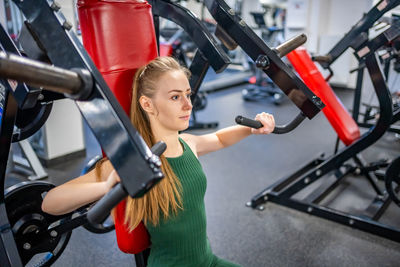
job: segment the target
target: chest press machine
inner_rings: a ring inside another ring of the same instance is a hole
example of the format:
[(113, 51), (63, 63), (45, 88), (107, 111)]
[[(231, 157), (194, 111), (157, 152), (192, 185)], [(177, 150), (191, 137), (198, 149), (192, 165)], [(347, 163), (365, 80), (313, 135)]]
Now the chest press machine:
[[(222, 71), (228, 62), (226, 57), (213, 38), (190, 12), (168, 1), (151, 1), (155, 15), (154, 20), (149, 5), (140, 1), (88, 1), (79, 1), (81, 23), (86, 51), (74, 34), (55, 1), (14, 1), (26, 18), (25, 25), (31, 38), (39, 49), (40, 59), (50, 62), (53, 66), (37, 60), (36, 54), (27, 50), (27, 57), (21, 57), (17, 48), (2, 27), (0, 62), (0, 84), (4, 94), (4, 101), (0, 137), (0, 183), (3, 190), (9, 149), (15, 135), (14, 128), (17, 115), (26, 109), (38, 106), (39, 111), (31, 132), (40, 128), (46, 120), (47, 109), (42, 107), (55, 100), (67, 97), (74, 100), (102, 148), (121, 178), (121, 182), (91, 208), (60, 216), (51, 216), (41, 211), (41, 202), (44, 193), (54, 186), (44, 182), (23, 183), (8, 189), (5, 195), (0, 195), (0, 260), (3, 266), (23, 266), (37, 255), (45, 253), (36, 266), (49, 266), (59, 257), (67, 244), (72, 230), (82, 224), (103, 222), (112, 208), (128, 195), (138, 197), (144, 194), (162, 178), (158, 157), (165, 148), (161, 142), (150, 150), (126, 116), (130, 103), (126, 100), (135, 70), (157, 55), (157, 16), (165, 16), (172, 19), (191, 33), (198, 48), (190, 69), (193, 74), (190, 83), (196, 93), (209, 65), (217, 71)], [(277, 53), (264, 44), (223, 1), (208, 1), (207, 6), (217, 20), (232, 25), (230, 30), (222, 30), (229, 34), (221, 38), (227, 43), (230, 34), (239, 45), (246, 48), (250, 56), (255, 60), (259, 58), (263, 69), (300, 109), (302, 118), (313, 118), (323, 106), (318, 97), (282, 62)], [(116, 231), (126, 235), (126, 231), (116, 217)], [(110, 16), (106, 25), (100, 21), (100, 16)], [(278, 51), (289, 50), (294, 47), (287, 44)], [(239, 42), (238, 33), (246, 37), (244, 42)], [(140, 27), (130, 27), (136, 18)], [(103, 44), (101, 52), (94, 45)], [(105, 34), (93, 34), (95, 29)], [(145, 265), (143, 260), (138, 266)]]
[[(391, 124), (393, 115), (391, 97), (378, 63), (375, 52), (383, 46), (389, 44), (400, 36), (400, 30), (399, 25), (394, 24), (378, 36), (359, 45), (354, 54), (364, 61), (370, 75), (376, 96), (379, 102), (380, 116), (376, 124), (365, 134), (361, 135), (357, 124), (334, 93), (315, 65), (307, 51), (303, 47), (290, 52), (287, 57), (305, 83), (327, 106), (322, 110), (342, 142), (347, 146), (328, 158), (321, 157), (314, 159), (299, 170), (263, 190), (252, 198), (248, 205), (253, 208), (263, 209), (262, 204), (269, 201), (362, 230), (399, 242), (400, 238), (400, 229), (382, 223), (378, 221), (391, 201), (389, 195), (382, 189), (373, 173), (375, 169), (365, 164), (359, 153), (373, 144), (387, 131)], [(354, 214), (329, 207), (320, 203), (339, 185), (349, 173), (360, 174), (366, 177), (376, 196), (366, 210), (358, 214)], [(318, 180), (323, 181), (317, 188), (304, 196), (294, 196)], [(391, 173), (393, 180), (399, 183), (399, 167), (393, 165)], [(356, 165), (355, 167), (345, 163), (352, 158)], [(327, 174), (333, 174), (334, 179), (328, 179)], [(392, 190), (397, 193), (397, 188)]]

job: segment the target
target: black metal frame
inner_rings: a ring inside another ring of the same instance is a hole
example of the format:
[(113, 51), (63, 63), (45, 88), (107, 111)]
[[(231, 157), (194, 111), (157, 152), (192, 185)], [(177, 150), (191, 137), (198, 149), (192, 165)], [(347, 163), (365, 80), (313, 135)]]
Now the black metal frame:
[[(387, 12), (395, 8), (400, 4), (400, 0), (381, 0), (362, 17), (345, 35), (327, 54), (323, 56), (325, 60), (318, 61), (323, 68), (328, 69), (331, 73), (328, 79), (334, 74), (329, 67), (350, 47), (356, 50), (357, 49), (368, 41), (368, 31), (374, 24), (377, 21)], [(366, 118), (362, 121), (359, 120), (360, 103), (361, 99), (362, 83), (364, 75), (364, 69), (365, 65), (362, 59), (359, 58), (359, 66), (357, 70), (357, 78), (353, 103), (352, 114), (353, 118), (360, 127), (369, 128), (373, 126), (373, 124), (368, 122), (369, 118)], [(400, 117), (399, 111), (395, 111), (393, 115), (393, 120), (392, 124), (397, 121)], [(388, 130), (388, 131), (400, 133), (400, 128), (392, 126)], [(385, 64), (384, 72), (386, 79), (388, 78), (389, 64)]]
[(336, 60), (341, 55), (350, 47), (356, 49), (363, 43), (368, 40), (368, 31), (378, 19), (382, 17), (385, 13), (392, 9), (396, 7), (400, 4), (400, 0), (381, 0), (358, 21), (351, 29), (325, 56), (330, 59), (328, 61), (320, 62), (321, 66), (326, 69), (330, 67)]
[(265, 43), (234, 11), (222, 0), (205, 0), (204, 2), (207, 8), (220, 27), (233, 39), (254, 62), (261, 56), (267, 57), (269, 61), (269, 67), (263, 70), (271, 79), (309, 119), (313, 118), (324, 106), (320, 99), (307, 87), (281, 59), (278, 54)]
[[(359, 62), (359, 66), (357, 69), (357, 78), (355, 91), (354, 96), (352, 114), (353, 119), (355, 120), (360, 127), (369, 128), (375, 125), (370, 121), (375, 118), (370, 116), (373, 108), (376, 108), (371, 106), (367, 107), (362, 120), (360, 120), (360, 110), (362, 89), (363, 79), (365, 64), (362, 57), (356, 56)], [(399, 39), (398, 37), (394, 37), (396, 32), (400, 31), (400, 21), (394, 21), (390, 28), (394, 35), (391, 33), (383, 33), (379, 35), (376, 39), (382, 39), (389, 38), (392, 42)], [(388, 131), (400, 134), (400, 128), (398, 125), (394, 125), (400, 118), (400, 109), (394, 109), (393, 114), (391, 125), (388, 129)], [(386, 81), (388, 81), (389, 68), (390, 64), (390, 60), (395, 59), (392, 57), (390, 57), (383, 62), (384, 70), (384, 76)], [(368, 48), (374, 50), (376, 49), (377, 44), (369, 44)], [(390, 43), (387, 47), (383, 48), (390, 50), (393, 43)], [(361, 47), (367, 47), (364, 43)], [(389, 36), (387, 37), (383, 35)]]
[[(179, 5), (168, 0), (149, 0), (148, 3), (151, 4), (153, 13), (157, 44), (159, 44), (159, 17), (161, 17), (172, 21), (181, 27), (196, 45), (198, 48), (189, 69), (192, 75), (189, 81), (193, 92), (191, 99), (194, 102), (198, 93), (199, 88), (210, 65), (216, 73), (222, 72), (231, 63), (228, 56), (201, 21), (189, 10)], [(218, 126), (218, 122), (205, 123), (197, 122), (195, 111), (193, 109), (189, 129), (199, 129), (214, 128)]]
[[(379, 101), (380, 110), (380, 116), (376, 124), (371, 129), (350, 145), (342, 149), (337, 153), (327, 158), (321, 157), (313, 160), (291, 175), (280, 180), (274, 184), (268, 187), (252, 198), (248, 205), (255, 209), (260, 205), (269, 201), (282, 205), (313, 215), (330, 220), (377, 235), (399, 242), (400, 242), (400, 229), (378, 222), (378, 220), (389, 204), (391, 200), (382, 191), (376, 183), (376, 177), (368, 171), (359, 153), (376, 142), (386, 131), (389, 127), (392, 121), (392, 106), (391, 97), (377, 59), (375, 53), (372, 47), (379, 47), (390, 41), (389, 35), (382, 35), (367, 43), (366, 46), (371, 48), (370, 52), (361, 56), (368, 70), (377, 96)], [(337, 210), (319, 204), (343, 179), (347, 174), (354, 171), (354, 168), (344, 163), (349, 159), (353, 159), (359, 169), (360, 168), (376, 193), (376, 197), (362, 215), (356, 215)], [(303, 199), (294, 198), (293, 196), (309, 186), (326, 175), (332, 173), (336, 176), (333, 182), (327, 179), (316, 189)], [(395, 35), (400, 35), (399, 30)], [(380, 44), (377, 45), (378, 40)]]
[[(87, 53), (75, 35), (70, 32), (70, 28), (63, 15), (53, 3), (46, 1), (14, 1), (23, 13), (30, 31), (53, 64), (58, 67), (69, 69), (75, 68), (89, 70), (93, 79), (94, 88), (90, 96), (83, 101), (76, 101), (77, 106), (111, 162), (121, 178), (121, 182), (129, 195), (134, 196), (147, 192), (149, 186), (162, 177), (161, 170), (155, 166), (154, 161), (158, 159), (151, 151), (136, 130), (108, 87)], [(5, 171), (15, 123), (19, 103), (28, 103), (25, 100), (31, 91), (36, 89), (20, 84), (16, 88), (12, 88), (7, 80), (0, 80), (0, 85), (6, 88), (5, 100), (0, 133), (0, 190), (4, 192)], [(4, 195), (0, 193), (0, 261), (2, 266), (22, 266), (7, 215), (4, 202)], [(84, 223), (76, 218), (69, 223), (58, 226), (59, 231), (69, 230)], [(14, 52), (7, 41), (2, 31), (2, 49), (8, 52)]]

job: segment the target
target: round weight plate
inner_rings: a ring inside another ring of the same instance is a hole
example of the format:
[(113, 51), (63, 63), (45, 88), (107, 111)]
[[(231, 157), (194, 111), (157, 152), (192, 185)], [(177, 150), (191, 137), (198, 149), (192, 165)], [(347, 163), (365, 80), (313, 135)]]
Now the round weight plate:
[(50, 114), (52, 107), (52, 102), (47, 103), (43, 104), (38, 102), (36, 106), (30, 109), (22, 110), (18, 108), (17, 116), (15, 124), (17, 128), (14, 131), (12, 142), (17, 142), (25, 139), (31, 136), (39, 130), (43, 125), (46, 121)]
[[(104, 224), (93, 224), (89, 222), (83, 225), (84, 228), (90, 232), (100, 234), (109, 232), (115, 229), (113, 220), (110, 215), (103, 223)], [(102, 156), (98, 155), (97, 155), (88, 162), (82, 171), (81, 174), (82, 175), (87, 173), (94, 169), (98, 161), (99, 162), (102, 158)], [(83, 207), (84, 209), (89, 210), (93, 204)]]
[(399, 206), (400, 206), (400, 192), (399, 194), (400, 188), (400, 157), (399, 157), (393, 161), (389, 166), (386, 172), (385, 178), (385, 182), (387, 193), (388, 191), (389, 196), (393, 201), (395, 203)]
[(66, 216), (55, 216), (44, 213), (41, 209), (42, 201), (44, 196), (54, 185), (44, 182), (22, 182), (7, 189), (5, 193), (5, 201), (7, 214), (13, 233), (16, 244), (23, 264), (31, 266), (50, 266), (61, 255), (67, 244), (71, 235), (71, 231), (57, 235), (53, 237), (46, 233), (49, 226), (53, 223)]

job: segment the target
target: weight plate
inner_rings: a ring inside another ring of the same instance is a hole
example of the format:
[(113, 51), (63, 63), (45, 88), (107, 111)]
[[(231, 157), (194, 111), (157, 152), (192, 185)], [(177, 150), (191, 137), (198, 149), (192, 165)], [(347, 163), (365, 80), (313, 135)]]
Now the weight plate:
[(31, 266), (50, 266), (61, 255), (67, 244), (71, 235), (71, 231), (57, 235), (57, 233), (53, 236), (46, 234), (48, 227), (53, 223), (65, 217), (66, 216), (53, 216), (42, 211), (41, 207), (43, 198), (46, 193), (55, 186), (45, 182), (22, 182), (7, 189), (5, 193), (5, 201), (7, 214), (13, 233), (16, 244), (23, 264)]

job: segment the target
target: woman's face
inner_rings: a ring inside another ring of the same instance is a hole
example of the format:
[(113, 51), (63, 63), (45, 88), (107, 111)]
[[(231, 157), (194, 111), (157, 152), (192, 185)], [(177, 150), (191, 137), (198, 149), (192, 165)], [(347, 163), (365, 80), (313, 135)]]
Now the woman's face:
[(154, 118), (163, 128), (175, 131), (181, 131), (187, 129), (189, 125), (189, 121), (192, 109), (191, 98), (190, 100), (191, 90), (189, 82), (183, 71), (177, 70), (169, 71), (163, 74), (156, 83), (157, 92), (152, 99), (154, 110)]

